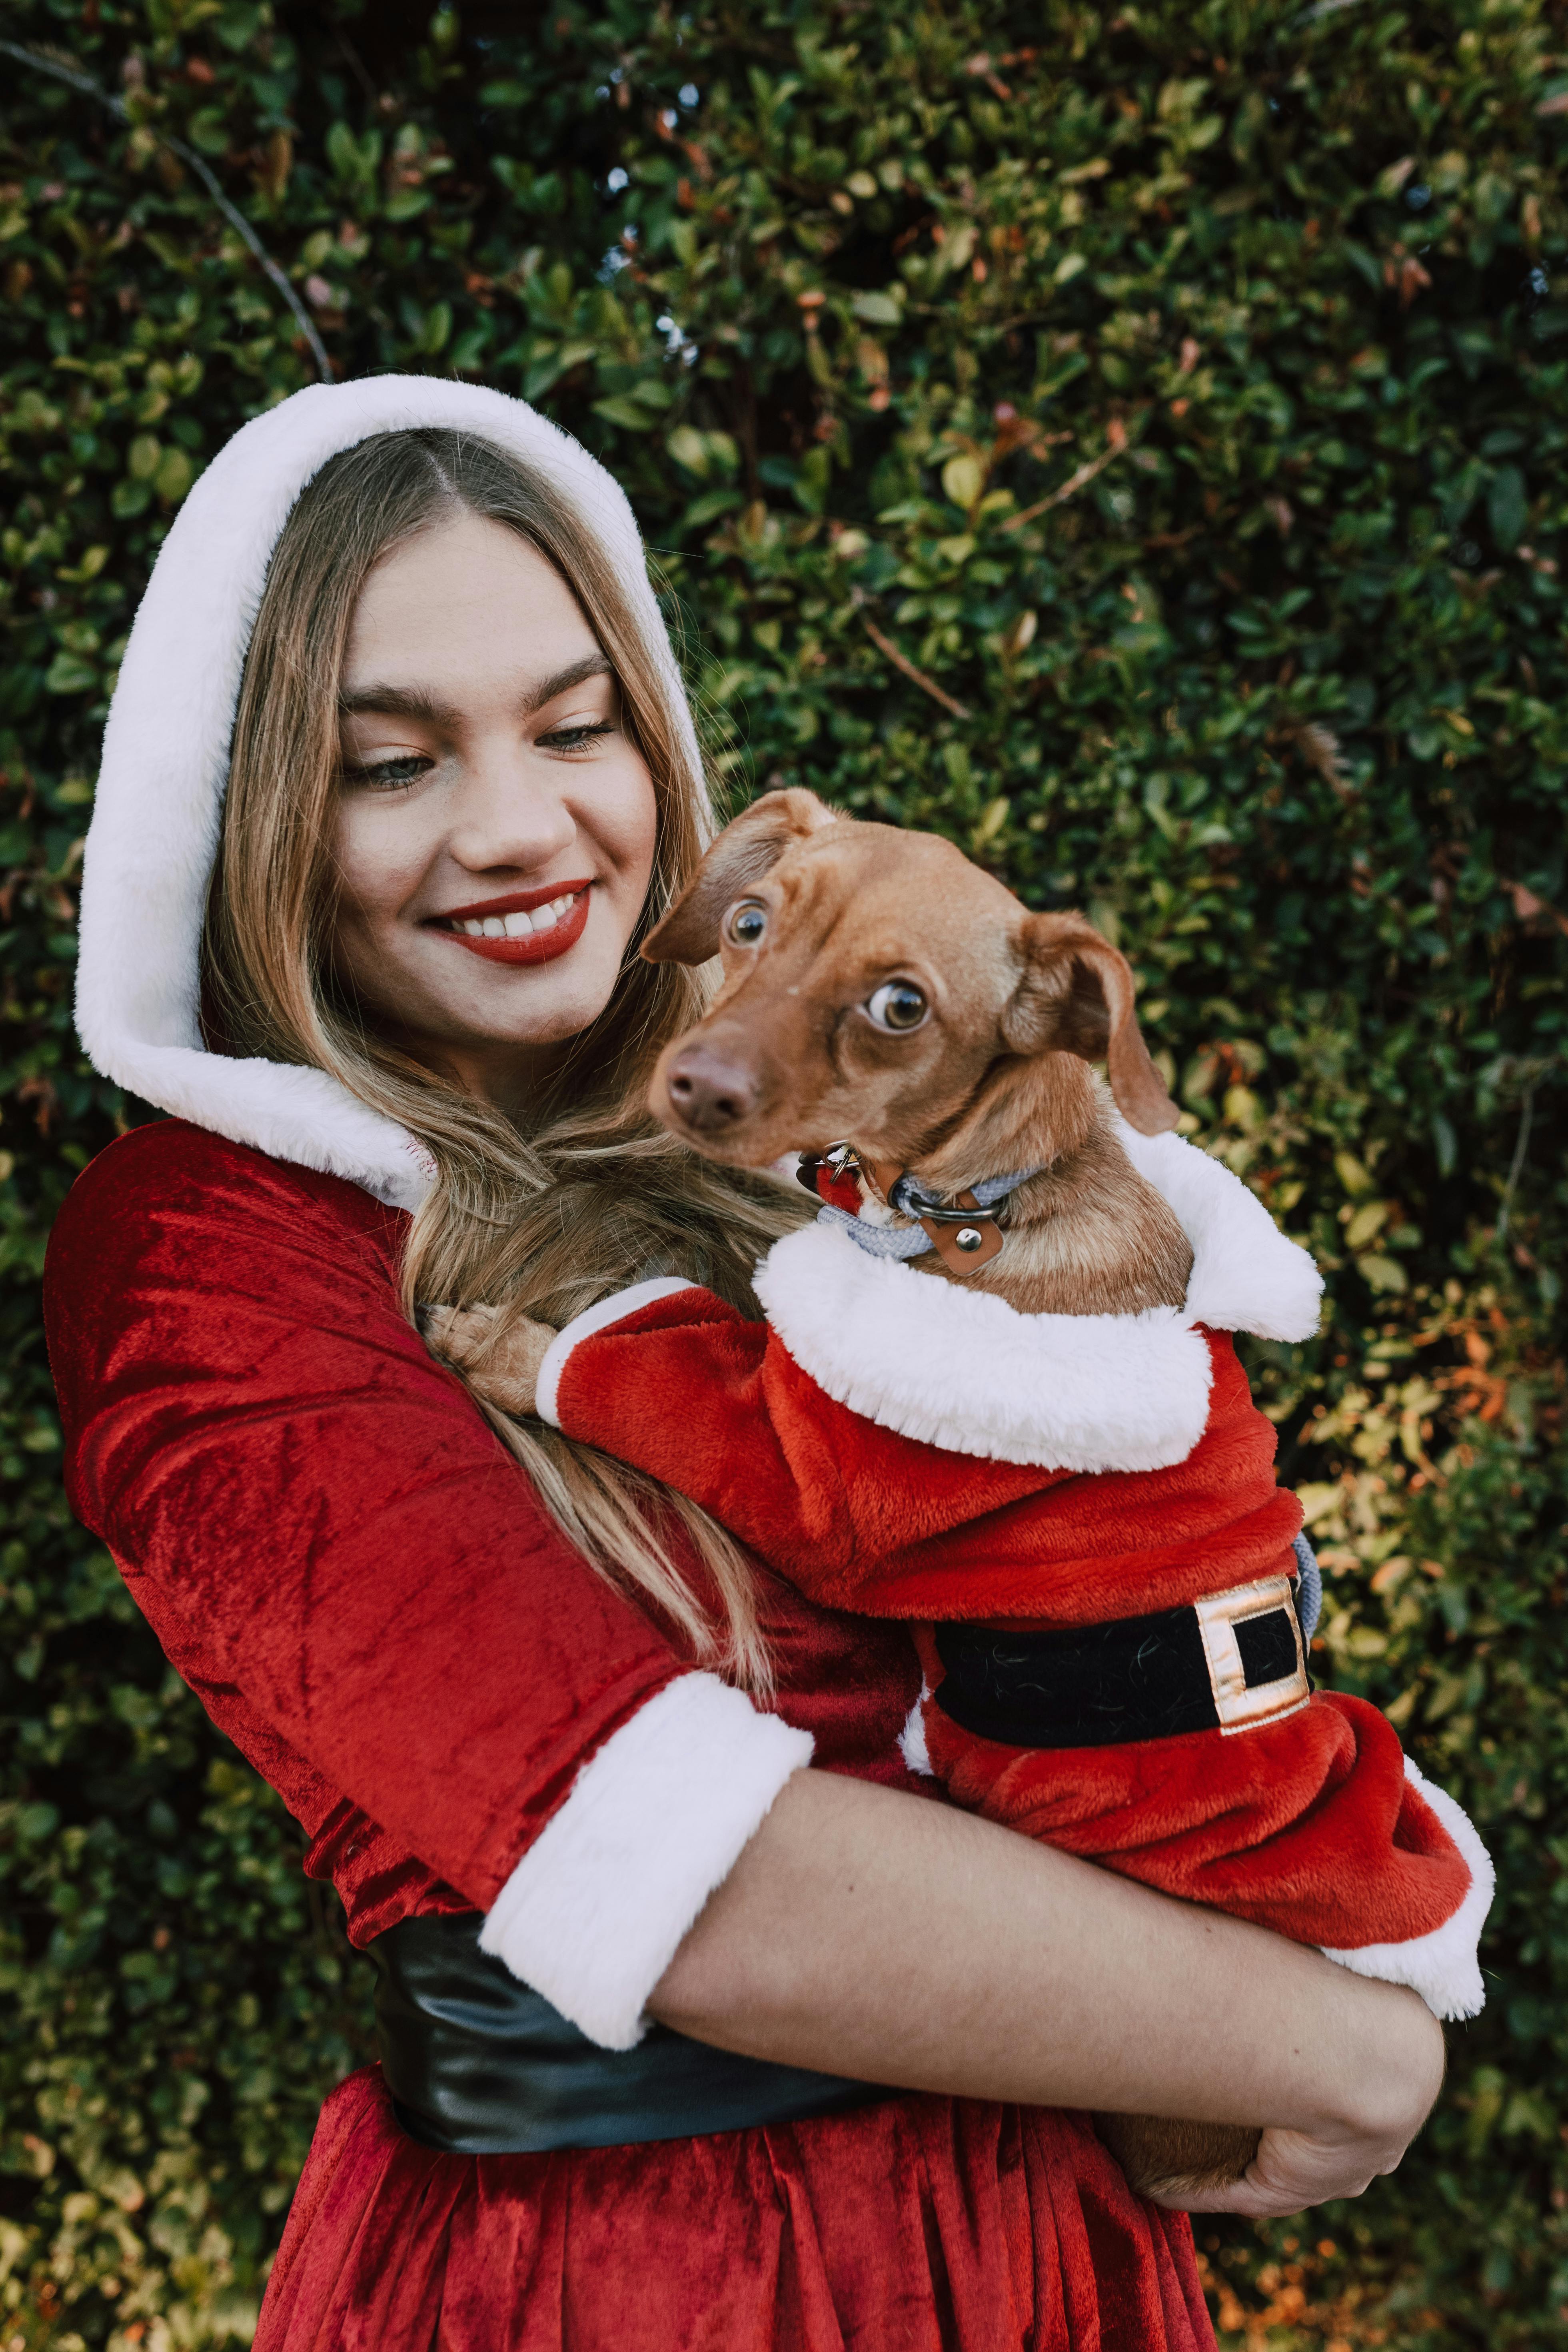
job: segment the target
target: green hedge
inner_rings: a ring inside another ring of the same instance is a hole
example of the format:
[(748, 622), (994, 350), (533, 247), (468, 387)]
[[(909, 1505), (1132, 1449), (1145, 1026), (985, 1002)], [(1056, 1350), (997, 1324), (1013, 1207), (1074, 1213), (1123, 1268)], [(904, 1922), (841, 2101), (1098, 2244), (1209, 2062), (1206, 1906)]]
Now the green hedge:
[(1388, 1705), (1422, 1763), (1471, 1806), (1501, 1865), (1486, 2018), (1452, 2037), (1451, 2089), (1405, 2171), (1360, 2203), (1268, 2230), (1201, 2230), (1227, 2344), (1534, 2347), (1568, 2339), (1568, 1937), (1562, 1331), (1564, 957), (1563, 455), (1568, 434), (1567, 18), (1556, 0), (1152, 0), (1113, 12), (1067, 0), (730, 0), (679, 15), (652, 0), (405, 18), (394, 0), (11, 0), (0, 170), (5, 670), (0, 687), (0, 1021), (5, 1786), (0, 2063), (0, 2325), (18, 2348), (244, 2341), (321, 2094), (365, 2051), (365, 1972), (300, 1871), (297, 1832), (168, 1674), (101, 1552), (67, 1517), (36, 1286), (50, 1213), (127, 1107), (81, 1066), (68, 1027), (76, 870), (114, 664), (154, 549), (195, 475), (240, 421), (312, 378), (318, 362), (256, 239), (337, 372), (451, 372), (536, 399), (602, 454), (631, 488), (679, 607), (719, 766), (735, 789), (799, 778), (852, 808), (946, 830), (1041, 906), (1084, 905), (1136, 958), (1148, 1024), (1197, 1137), (1250, 1180), (1328, 1271), (1332, 1315), (1319, 1343), (1252, 1354), (1329, 1575), (1320, 1671)]

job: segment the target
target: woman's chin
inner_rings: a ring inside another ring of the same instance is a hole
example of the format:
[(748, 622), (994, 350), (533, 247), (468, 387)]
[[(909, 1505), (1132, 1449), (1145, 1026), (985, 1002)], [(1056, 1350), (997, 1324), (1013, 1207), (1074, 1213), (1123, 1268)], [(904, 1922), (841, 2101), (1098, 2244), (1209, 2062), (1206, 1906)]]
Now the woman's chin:
[(602, 1013), (614, 986), (616, 971), (599, 972), (588, 960), (578, 967), (574, 959), (563, 959), (562, 968), (477, 965), (469, 989), (457, 1000), (445, 992), (438, 1016), (423, 1024), (453, 1049), (514, 1047), (523, 1053), (562, 1045), (589, 1028)]

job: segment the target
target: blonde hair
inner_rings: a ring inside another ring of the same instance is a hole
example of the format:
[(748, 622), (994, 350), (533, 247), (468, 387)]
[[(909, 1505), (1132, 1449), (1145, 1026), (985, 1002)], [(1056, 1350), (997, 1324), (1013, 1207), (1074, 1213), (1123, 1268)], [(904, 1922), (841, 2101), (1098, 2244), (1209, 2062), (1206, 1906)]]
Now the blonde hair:
[[(643, 1104), (651, 1057), (700, 1013), (705, 984), (686, 967), (642, 961), (637, 943), (695, 870), (709, 823), (705, 782), (689, 747), (676, 686), (595, 537), (549, 484), (491, 443), (447, 430), (422, 429), (375, 436), (331, 459), (297, 500), (275, 549), (250, 643), (235, 724), (222, 837), (208, 902), (203, 1003), (212, 1042), (226, 1051), (318, 1066), (417, 1138), (435, 1158), (437, 1181), (413, 1221), (400, 1269), (403, 1309), (416, 1322), (418, 1303), (489, 1304), (557, 1326), (626, 1282), (663, 1272), (698, 1280), (754, 1314), (749, 1277), (759, 1254), (802, 1213), (773, 1183), (705, 1163), (655, 1126)], [(371, 568), (393, 547), (462, 509), (497, 521), (529, 540), (561, 573), (616, 671), (627, 724), (652, 775), (659, 818), (649, 900), (612, 994), (522, 1128), (485, 1100), (459, 1091), (382, 1038), (333, 972), (332, 803), (340, 774), (339, 695), (353, 609)], [(595, 1567), (658, 1609), (700, 1658), (757, 1691), (769, 1680), (749, 1567), (732, 1539), (696, 1505), (536, 1421), (512, 1421), (469, 1386), (567, 1539)], [(701, 1563), (695, 1582), (679, 1554)]]

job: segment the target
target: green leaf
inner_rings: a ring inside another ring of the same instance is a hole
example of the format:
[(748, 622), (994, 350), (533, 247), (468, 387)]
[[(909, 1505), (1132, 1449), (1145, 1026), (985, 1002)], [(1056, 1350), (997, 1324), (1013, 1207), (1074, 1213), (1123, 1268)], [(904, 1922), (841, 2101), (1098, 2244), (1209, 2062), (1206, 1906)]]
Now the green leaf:
[(952, 503), (966, 511), (977, 503), (984, 487), (985, 474), (980, 461), (973, 455), (962, 454), (948, 460), (942, 471), (942, 484), (944, 494)]
[(896, 328), (900, 323), (903, 314), (902, 303), (897, 293), (890, 289), (886, 291), (874, 290), (856, 293), (851, 299), (851, 308), (857, 318), (868, 324)]
[(657, 420), (650, 409), (632, 397), (622, 394), (613, 394), (593, 402), (594, 413), (613, 424), (635, 433), (646, 433), (653, 428)]
[(1494, 476), (1488, 493), (1487, 510), (1492, 536), (1501, 551), (1511, 551), (1522, 536), (1528, 517), (1529, 502), (1524, 477), (1517, 467), (1504, 466)]
[(175, 447), (166, 451), (163, 455), (154, 479), (154, 486), (159, 497), (169, 503), (177, 503), (186, 495), (194, 478), (195, 470), (191, 458), (183, 448)]

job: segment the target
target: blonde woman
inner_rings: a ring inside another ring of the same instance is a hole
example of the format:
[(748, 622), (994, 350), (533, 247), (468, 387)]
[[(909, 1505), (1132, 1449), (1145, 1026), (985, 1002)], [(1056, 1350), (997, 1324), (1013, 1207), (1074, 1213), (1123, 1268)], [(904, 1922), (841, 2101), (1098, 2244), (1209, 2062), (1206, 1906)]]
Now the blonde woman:
[(139, 613), (110, 721), (83, 891), (79, 1023), (96, 1066), (162, 1112), (93, 1162), (61, 1215), (48, 1272), (50, 1336), (78, 1514), (108, 1542), (174, 1665), (296, 1815), (377, 1972), (381, 2057), (329, 2097), (262, 2310), (259, 2348), (837, 2347), (1189, 2352), (1211, 2343), (1186, 2218), (1134, 2200), (1079, 2109), (1138, 2109), (1268, 2126), (1253, 2174), (1218, 2203), (1261, 2215), (1359, 2190), (1394, 2164), (1436, 2090), (1439, 2035), (1420, 2001), (1233, 1921), (1178, 1905), (917, 1794), (895, 1745), (919, 1677), (899, 1632), (819, 1612), (757, 1570), (696, 1510), (536, 1424), (494, 1423), (418, 1336), (423, 1305), (485, 1300), (558, 1324), (641, 1276), (691, 1273), (744, 1305), (756, 1255), (798, 1213), (774, 1187), (703, 1166), (649, 1127), (641, 1102), (648, 1057), (693, 1014), (697, 982), (636, 957), (638, 937), (693, 867), (709, 822), (698, 749), (628, 506), (601, 467), (541, 417), (495, 394), (416, 378), (306, 391), (237, 435), (180, 512)]

